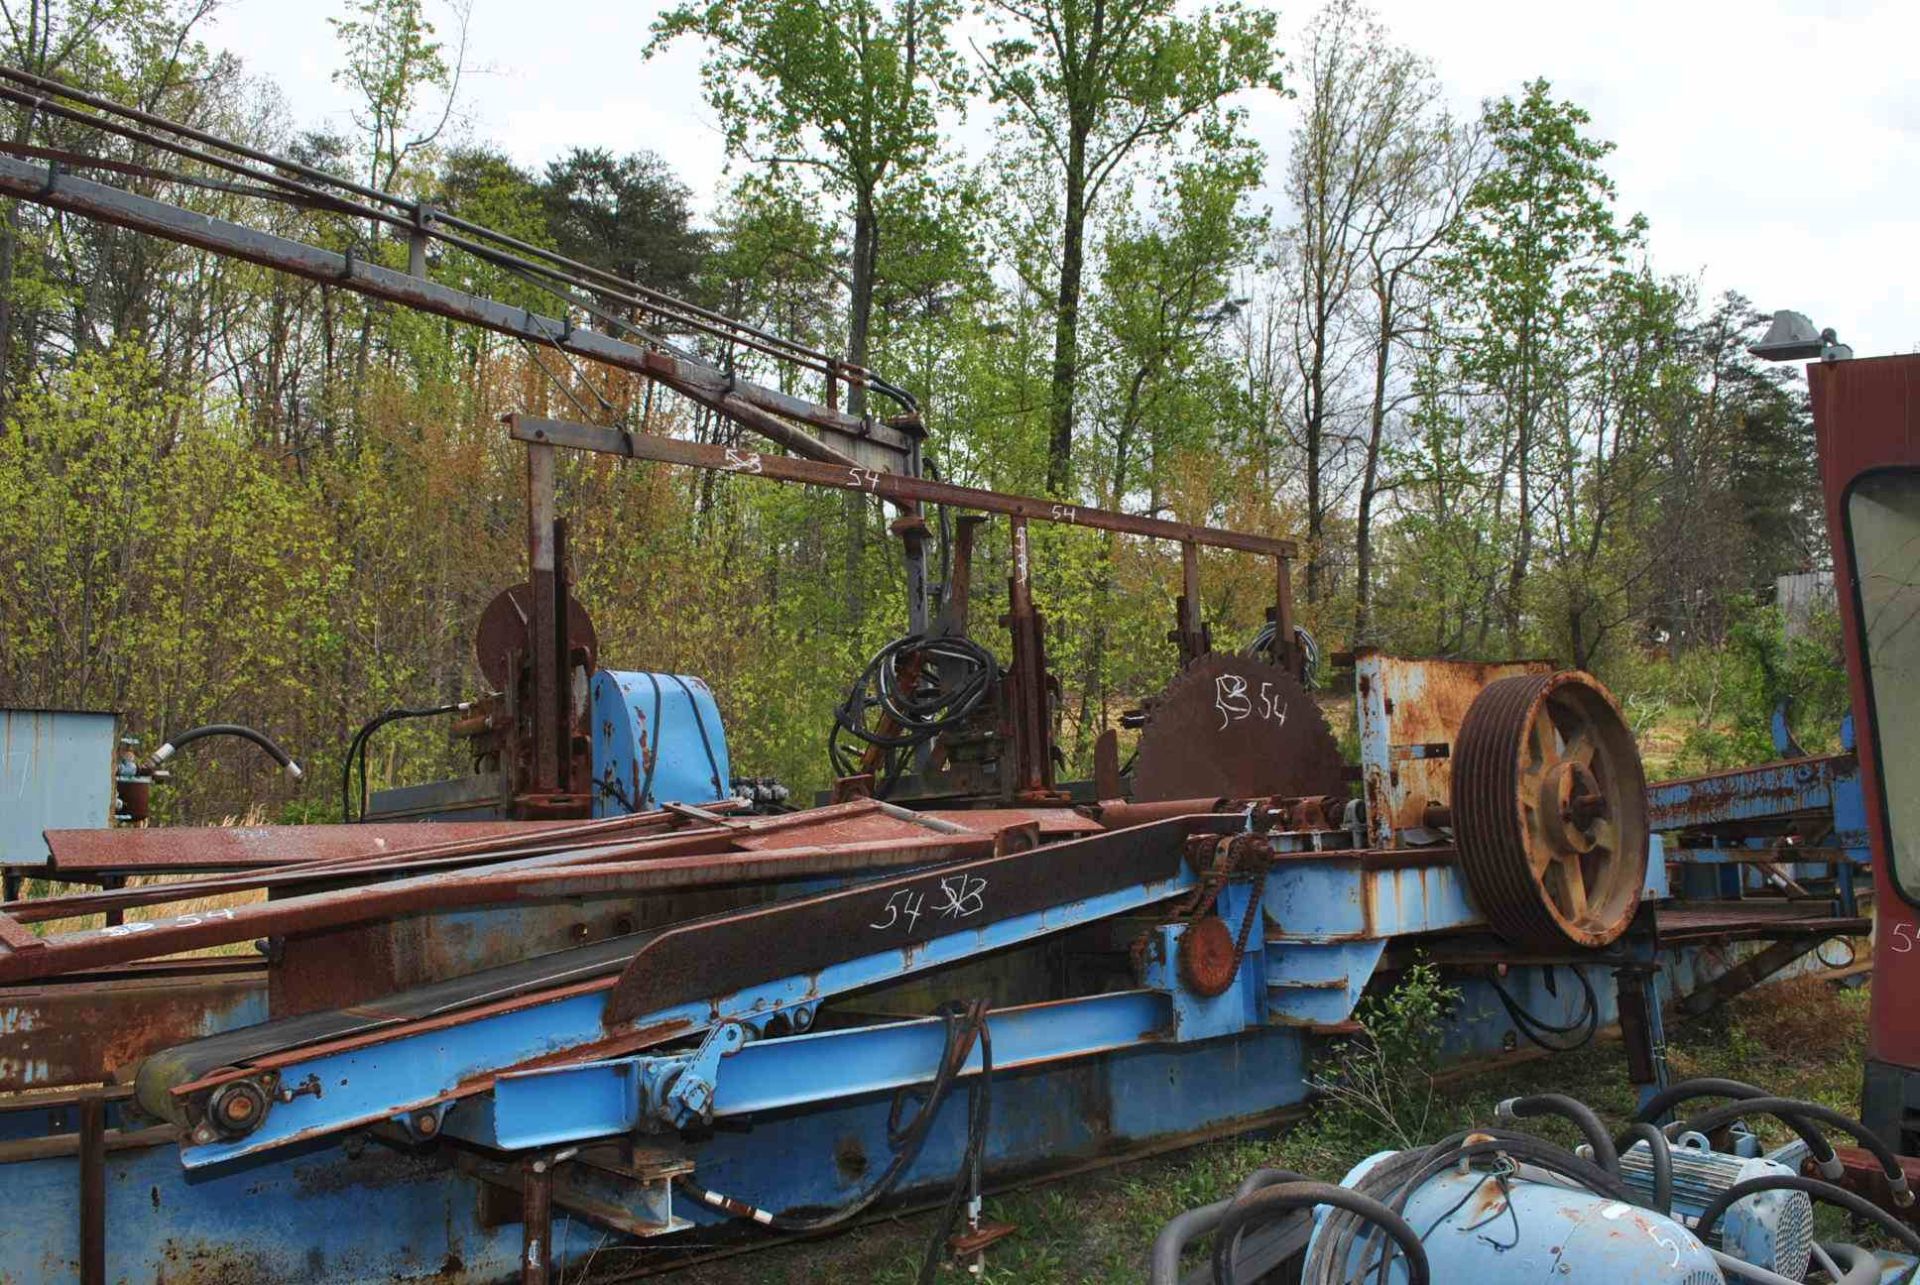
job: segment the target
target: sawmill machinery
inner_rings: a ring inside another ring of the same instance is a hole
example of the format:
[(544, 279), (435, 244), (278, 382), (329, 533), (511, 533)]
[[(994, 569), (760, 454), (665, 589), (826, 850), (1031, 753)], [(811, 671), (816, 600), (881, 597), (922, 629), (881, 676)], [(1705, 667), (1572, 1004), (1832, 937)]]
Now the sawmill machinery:
[[(0, 1194), (12, 1208), (0, 1242), (0, 1281), (606, 1279), (854, 1221), (885, 1202), (933, 1201), (944, 1211), (928, 1259), (976, 1259), (1004, 1229), (980, 1221), (983, 1186), (1285, 1122), (1309, 1099), (1308, 1065), (1325, 1042), (1354, 1036), (1359, 999), (1423, 957), (1467, 995), (1448, 1042), (1460, 1058), (1575, 1044), (1618, 1022), (1630, 1078), (1653, 1096), (1665, 1081), (1662, 1024), (1868, 930), (1856, 874), (1886, 848), (1870, 754), (1776, 764), (1792, 794), (1744, 777), (1647, 784), (1626, 720), (1597, 679), (1541, 661), (1418, 660), (1364, 650), (1319, 666), (1350, 677), (1359, 762), (1346, 763), (1307, 682), (1317, 648), (1292, 619), (1290, 543), (1273, 537), (961, 486), (924, 475), (919, 408), (878, 376), (421, 206), (36, 78), (0, 69), (0, 95), (132, 145), (131, 153), (0, 144), (0, 192), (482, 326), (640, 373), (781, 449), (692, 441), (611, 425), (512, 415), (504, 431), (527, 452), (529, 565), (479, 621), (475, 661), (490, 690), (445, 714), (480, 762), (472, 777), (373, 794), (362, 825), (184, 829), (49, 826), (39, 851), (1, 853), (40, 893), (0, 904)], [(552, 478), (562, 449), (841, 491), (891, 506), (906, 565), (906, 635), (852, 681), (832, 727), (834, 787), (816, 807), (754, 809), (739, 797), (719, 693), (693, 675), (606, 667), (586, 606), (575, 601)], [(1129, 721), (1136, 755), (1105, 739), (1090, 782), (1063, 780), (1030, 525), (1067, 524), (1179, 548), (1175, 672)], [(409, 247), (407, 271), (173, 206), (128, 187), (181, 182), (161, 156), (249, 192), (375, 222)], [(1274, 575), (1265, 645), (1216, 650), (1204, 609), (1201, 549), (1259, 559)], [(20, 712), (32, 744), (5, 759), (26, 797), (94, 796), (52, 713)], [(470, 254), (543, 284), (565, 315), (543, 318), (433, 281), (436, 255)], [(995, 656), (969, 629), (973, 541), (1005, 539), (1007, 656)], [(741, 378), (681, 346), (687, 335), (819, 376), (818, 403)], [(887, 420), (840, 410), (836, 391), (855, 383), (895, 401)], [(946, 583), (929, 584), (930, 509), (954, 530)]]

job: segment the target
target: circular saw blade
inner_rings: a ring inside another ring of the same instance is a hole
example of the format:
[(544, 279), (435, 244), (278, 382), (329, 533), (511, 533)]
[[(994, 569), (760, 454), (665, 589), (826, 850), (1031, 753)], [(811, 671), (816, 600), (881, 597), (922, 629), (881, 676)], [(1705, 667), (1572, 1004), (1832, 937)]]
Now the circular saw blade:
[(1346, 794), (1343, 762), (1334, 737), (1318, 705), (1295, 678), (1280, 666), (1244, 656), (1211, 652), (1183, 669), (1149, 708), (1135, 763), (1132, 794), (1135, 801), (1149, 802), (1191, 798), (1237, 798)]

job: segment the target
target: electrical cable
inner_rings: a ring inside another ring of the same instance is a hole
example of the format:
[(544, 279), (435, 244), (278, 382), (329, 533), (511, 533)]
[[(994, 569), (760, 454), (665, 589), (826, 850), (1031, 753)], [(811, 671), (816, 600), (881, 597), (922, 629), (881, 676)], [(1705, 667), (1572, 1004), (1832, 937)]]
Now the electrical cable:
[[(1584, 1000), (1581, 1015), (1569, 1024), (1559, 1025), (1548, 1022), (1530, 1013), (1506, 990), (1497, 977), (1490, 976), (1488, 980), (1497, 998), (1514, 1023), (1518, 1033), (1539, 1047), (1555, 1052), (1572, 1052), (1584, 1047), (1591, 1042), (1597, 1032), (1599, 1023), (1599, 1006), (1593, 986), (1579, 967), (1570, 969), (1582, 988)], [(1569, 1042), (1563, 1042), (1552, 1037), (1576, 1033), (1578, 1037)], [(1550, 964), (1546, 971), (1550, 977), (1553, 968)]]

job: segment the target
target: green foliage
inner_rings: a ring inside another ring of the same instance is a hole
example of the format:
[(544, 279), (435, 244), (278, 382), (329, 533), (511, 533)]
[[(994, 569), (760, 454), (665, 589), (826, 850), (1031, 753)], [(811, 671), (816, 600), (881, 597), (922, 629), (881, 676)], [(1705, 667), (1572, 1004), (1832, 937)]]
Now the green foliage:
[(353, 0), (348, 9), (350, 17), (328, 19), (342, 48), (343, 63), (332, 78), (356, 96), (355, 125), (367, 137), (368, 177), (377, 186), (389, 187), (409, 154), (431, 141), (445, 122), (446, 112), (427, 134), (408, 136), (431, 90), (447, 95), (449, 110), (457, 66), (449, 66), (433, 24), (425, 18), (422, 0)]
[(1402, 974), (1390, 991), (1364, 999), (1355, 1015), (1365, 1029), (1362, 1036), (1332, 1044), (1315, 1068), (1310, 1082), (1326, 1101), (1310, 1125), (1328, 1143), (1356, 1156), (1385, 1147), (1402, 1149), (1417, 1145), (1426, 1136), (1435, 1105), (1435, 1072), (1439, 1069), (1446, 1026), (1460, 1004), (1460, 991), (1443, 983), (1437, 967), (1419, 959)]

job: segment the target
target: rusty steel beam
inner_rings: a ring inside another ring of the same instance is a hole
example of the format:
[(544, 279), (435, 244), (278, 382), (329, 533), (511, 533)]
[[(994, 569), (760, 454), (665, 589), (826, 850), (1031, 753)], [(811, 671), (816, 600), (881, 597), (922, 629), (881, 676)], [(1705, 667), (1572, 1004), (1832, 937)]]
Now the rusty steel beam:
[(463, 840), (371, 857), (345, 856), (290, 863), (229, 873), (208, 873), (195, 878), (108, 889), (102, 892), (26, 899), (0, 904), (0, 916), (11, 914), (21, 923), (36, 923), (101, 913), (112, 915), (132, 908), (260, 890), (272, 890), (349, 880), (520, 861), (526, 865), (583, 863), (641, 855), (685, 851), (687, 843), (725, 837), (719, 829), (685, 829), (633, 837), (630, 831), (654, 829), (668, 818), (657, 812), (599, 821), (560, 823), (570, 828), (525, 838)]
[(683, 466), (859, 492), (894, 503), (933, 503), (1033, 520), (1081, 526), (1159, 540), (1184, 542), (1276, 557), (1291, 557), (1295, 550), (1293, 541), (1076, 505), (861, 468), (765, 454), (566, 421), (514, 414), (505, 417), (513, 437), (522, 442), (542, 443)]
[(778, 850), (534, 868), (513, 863), (479, 872), (459, 871), (207, 910), (127, 924), (117, 929), (94, 929), (48, 935), (37, 950), (0, 951), (0, 983), (14, 983), (271, 936), (335, 928), (403, 915), (564, 898), (600, 898), (855, 874), (990, 855), (999, 836), (983, 833), (963, 836), (937, 835)]
[(790, 419), (839, 436), (851, 449), (870, 444), (903, 461), (910, 446), (904, 433), (734, 376), (684, 356), (639, 346), (561, 320), (458, 290), (411, 274), (161, 202), (63, 172), (57, 164), (37, 165), (0, 155), (0, 194), (30, 201), (146, 234), (238, 259), (503, 334), (644, 375), (805, 457), (851, 466), (855, 457), (795, 426)]
[(45, 837), (51, 857), (50, 867), (34, 873), (90, 882), (88, 877), (109, 874), (207, 873), (265, 869), (325, 860), (352, 861), (399, 857), (443, 844), (511, 843), (556, 837), (579, 821), (521, 821), (421, 822), (230, 827), (93, 828), (46, 830)]

